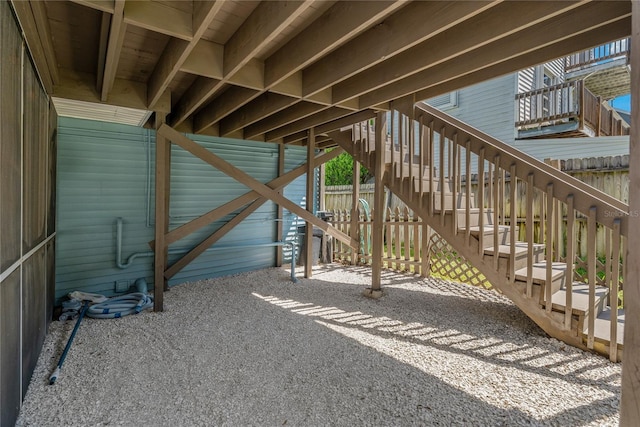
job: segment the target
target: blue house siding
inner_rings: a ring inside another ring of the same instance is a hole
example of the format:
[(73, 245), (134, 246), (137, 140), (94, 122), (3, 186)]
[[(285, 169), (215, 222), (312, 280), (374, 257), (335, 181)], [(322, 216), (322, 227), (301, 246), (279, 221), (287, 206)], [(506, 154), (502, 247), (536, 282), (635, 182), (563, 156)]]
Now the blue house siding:
[[(56, 299), (75, 289), (112, 295), (117, 282), (132, 285), (137, 278), (144, 277), (151, 286), (153, 279), (153, 257), (147, 242), (154, 238), (154, 175), (155, 143), (154, 132), (144, 128), (60, 117), (58, 152), (58, 228), (56, 286)], [(172, 146), (170, 228), (175, 228), (245, 193), (249, 189), (178, 147)], [(201, 255), (172, 279), (169, 285), (184, 282), (273, 266), (275, 262), (275, 250), (270, 247), (211, 250)], [(196, 141), (265, 184), (277, 176), (278, 147), (272, 144), (190, 135)], [(213, 246), (250, 245), (273, 242), (275, 233), (276, 204), (268, 201)], [(170, 251), (186, 251), (235, 216), (231, 214), (170, 246)], [(141, 253), (125, 270), (116, 266), (116, 226), (118, 218), (122, 218), (122, 264), (134, 253)], [(305, 147), (286, 147), (287, 171), (307, 161)], [(302, 177), (285, 188), (285, 195), (298, 203), (304, 203), (305, 181)], [(170, 264), (182, 255), (171, 254)]]

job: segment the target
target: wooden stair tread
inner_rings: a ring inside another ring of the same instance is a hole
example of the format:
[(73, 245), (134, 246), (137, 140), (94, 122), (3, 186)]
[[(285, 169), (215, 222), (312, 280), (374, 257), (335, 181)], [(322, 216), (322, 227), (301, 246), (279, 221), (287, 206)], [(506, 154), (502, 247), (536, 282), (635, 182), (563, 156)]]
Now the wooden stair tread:
[[(494, 225), (493, 225), (488, 224), (483, 226), (484, 231), (484, 235), (493, 234), (494, 230)], [(475, 236), (479, 235), (480, 233), (480, 227), (478, 226), (471, 226), (470, 229), (470, 233)], [(500, 232), (501, 231), (508, 231), (510, 230), (510, 226), (503, 225), (499, 225), (497, 226)], [(466, 232), (466, 228), (460, 228), (459, 230), (462, 232)]]
[[(601, 341), (610, 342), (610, 317), (612, 312), (609, 306), (601, 312), (595, 320), (594, 338)], [(620, 308), (617, 323), (617, 335), (616, 340), (619, 345), (622, 345), (624, 341), (624, 325), (625, 319), (624, 310)], [(584, 332), (585, 336), (588, 332), (588, 327), (585, 327)]]
[[(572, 288), (572, 312), (577, 315), (588, 313), (589, 309), (589, 285), (581, 282), (574, 282)], [(552, 294), (552, 301), (553, 307), (561, 311), (564, 311), (566, 302), (566, 287)], [(600, 286), (595, 286), (595, 305), (598, 306), (602, 299), (607, 298), (609, 291), (606, 287)]]
[[(533, 283), (542, 284), (546, 283), (546, 277), (547, 271), (546, 262), (542, 262), (538, 263), (534, 263), (533, 266), (532, 273)], [(566, 269), (566, 263), (554, 262), (552, 264), (552, 281), (556, 280), (564, 276)], [(527, 282), (527, 267), (525, 267), (520, 269), (515, 272), (515, 280)]]
[[(516, 242), (515, 247), (516, 257), (525, 256), (528, 252), (528, 242)], [(510, 256), (511, 252), (511, 245), (498, 245), (498, 253), (499, 257), (506, 257)], [(533, 244), (533, 248), (534, 252), (544, 251), (545, 245), (543, 244)], [(494, 255), (494, 247), (492, 246), (484, 249), (484, 253), (487, 255)]]

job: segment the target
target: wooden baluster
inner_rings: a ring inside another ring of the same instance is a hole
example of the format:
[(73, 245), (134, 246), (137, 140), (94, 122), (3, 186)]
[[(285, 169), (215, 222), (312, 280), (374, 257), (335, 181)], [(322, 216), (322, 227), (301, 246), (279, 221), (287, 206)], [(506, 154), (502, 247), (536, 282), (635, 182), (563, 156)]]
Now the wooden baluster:
[(540, 191), (539, 193), (539, 226), (538, 243), (544, 243), (546, 234), (545, 231), (546, 224), (546, 220), (545, 216), (546, 212), (545, 205), (546, 199), (544, 196), (544, 192)]
[[(611, 253), (612, 255), (612, 236), (611, 234), (612, 230), (607, 227), (603, 227), (603, 231), (605, 235), (605, 262), (604, 285), (611, 291), (612, 260)], [(609, 294), (609, 303), (611, 303), (611, 292)]]
[(589, 214), (587, 220), (587, 265), (588, 275), (589, 295), (588, 310), (589, 314), (588, 323), (588, 332), (587, 347), (592, 350), (594, 346), (595, 312), (595, 298), (596, 276), (596, 218), (597, 208), (593, 205), (589, 210)]
[(465, 236), (467, 247), (470, 243), (470, 223), (471, 195), (471, 152), (470, 147), (471, 143), (468, 139), (465, 146), (465, 171), (466, 175), (465, 186), (466, 197), (465, 204)]
[(494, 165), (489, 160), (488, 164), (487, 179), (487, 208), (495, 210), (494, 202), (493, 197), (493, 183), (494, 171), (493, 169)]
[(494, 158), (495, 171), (494, 172), (494, 182), (493, 189), (494, 193), (493, 198), (493, 202), (494, 206), (493, 211), (493, 240), (494, 252), (493, 261), (494, 269), (497, 270), (499, 265), (499, 245), (500, 247), (499, 234), (500, 230), (499, 223), (499, 180), (500, 172), (499, 174), (500, 155), (496, 155)]
[(478, 248), (478, 254), (483, 257), (484, 251), (484, 217), (485, 213), (484, 208), (484, 186), (485, 180), (484, 176), (485, 158), (485, 151), (484, 147), (480, 149), (478, 164), (478, 198), (479, 212), (478, 225), (479, 229), (478, 240), (479, 245)]
[(434, 214), (434, 184), (433, 180), (434, 176), (434, 164), (435, 160), (434, 147), (434, 138), (435, 134), (434, 129), (434, 124), (432, 120), (429, 125), (429, 164), (429, 183), (428, 187), (429, 191), (428, 202), (428, 213), (430, 218), (433, 218)]
[(527, 274), (526, 293), (527, 297), (532, 297), (533, 277), (532, 278), (533, 270), (533, 241), (534, 235), (533, 198), (535, 189), (534, 186), (534, 174), (530, 173), (528, 176), (526, 194), (527, 198), (526, 203), (527, 203), (526, 214), (526, 237), (528, 246), (527, 261)]
[(386, 237), (387, 247), (387, 259), (388, 257), (387, 266), (388, 269), (392, 269), (392, 263), (391, 261), (393, 257), (393, 225), (392, 223), (393, 219), (393, 215), (392, 211), (389, 206), (387, 209), (387, 220), (385, 224), (386, 226), (386, 233), (387, 239)]
[(420, 232), (421, 224), (419, 221), (418, 216), (414, 210), (412, 219), (413, 223), (412, 225), (413, 233), (413, 238), (414, 254), (413, 258), (414, 264), (414, 273), (422, 273), (420, 270), (420, 246), (421, 242), (420, 237)]
[(574, 198), (572, 194), (567, 197), (567, 238), (566, 261), (566, 266), (565, 293), (566, 297), (565, 306), (565, 313), (564, 326), (566, 330), (570, 330), (572, 326), (572, 291), (574, 271), (575, 249), (575, 221)]
[(410, 252), (411, 236), (409, 224), (409, 209), (405, 206), (403, 214), (404, 231), (403, 235), (404, 243), (404, 261), (405, 259), (404, 270), (408, 273), (410, 270), (411, 265), (410, 263), (411, 259)]
[(424, 130), (423, 116), (420, 116), (418, 120), (419, 125), (418, 130), (419, 132), (418, 137), (420, 142), (418, 146), (419, 165), (418, 178), (418, 204), (421, 210), (425, 209), (424, 200), (424, 170), (426, 161), (425, 156), (427, 143), (426, 138), (427, 133)]
[(440, 212), (441, 226), (445, 227), (444, 226), (445, 222), (445, 159), (446, 142), (445, 133), (445, 129), (446, 128), (442, 127), (440, 133), (440, 193)]
[(510, 244), (509, 275), (510, 284), (515, 284), (515, 272), (516, 250), (516, 238), (517, 216), (516, 209), (517, 189), (516, 163), (513, 163), (510, 168)]
[(506, 195), (505, 184), (506, 170), (501, 168), (500, 167), (499, 182), (499, 198), (500, 204), (499, 215), (499, 219), (500, 225), (506, 225)]
[(395, 207), (395, 221), (394, 225), (395, 243), (394, 247), (395, 257), (395, 270), (400, 272), (401, 268), (401, 255), (402, 247), (401, 232), (400, 217), (401, 215), (399, 207)]
[[(415, 122), (413, 117), (407, 117), (408, 125), (407, 133), (408, 131), (409, 155), (409, 185), (408, 187), (410, 199), (414, 201), (415, 193), (415, 184), (414, 179), (415, 175), (414, 170), (415, 143), (415, 134), (416, 130), (414, 124)], [(412, 109), (412, 116), (415, 109)]]
[(617, 336), (618, 302), (618, 298), (620, 275), (620, 219), (615, 219), (613, 225), (613, 248), (612, 252), (613, 264), (612, 279), (610, 295), (611, 295), (610, 306), (611, 311), (610, 320), (610, 340), (609, 357), (612, 362), (616, 362), (618, 357), (617, 352)]
[[(553, 229), (552, 224), (548, 224), (546, 238), (546, 267), (545, 296), (545, 308), (547, 313), (550, 314), (552, 310), (552, 297), (553, 259), (552, 255), (553, 247), (552, 231)], [(549, 183), (547, 186), (546, 199), (547, 197), (547, 217), (548, 221), (553, 221), (553, 209), (554, 205), (553, 200), (554, 196), (553, 189), (553, 184)]]
[(452, 186), (452, 192), (451, 196), (452, 200), (452, 219), (451, 223), (453, 236), (457, 233), (457, 213), (458, 201), (457, 203), (459, 189), (458, 188), (459, 182), (460, 180), (459, 175), (460, 171), (459, 166), (459, 148), (457, 140), (457, 133), (454, 133), (453, 138), (451, 141), (453, 157), (451, 162), (453, 166), (451, 175), (453, 179)]
[(398, 164), (399, 170), (399, 174), (400, 184), (403, 185), (404, 183), (405, 173), (404, 169), (406, 149), (405, 148), (405, 135), (406, 129), (404, 125), (405, 117), (403, 114), (398, 111), (398, 134), (399, 156)]

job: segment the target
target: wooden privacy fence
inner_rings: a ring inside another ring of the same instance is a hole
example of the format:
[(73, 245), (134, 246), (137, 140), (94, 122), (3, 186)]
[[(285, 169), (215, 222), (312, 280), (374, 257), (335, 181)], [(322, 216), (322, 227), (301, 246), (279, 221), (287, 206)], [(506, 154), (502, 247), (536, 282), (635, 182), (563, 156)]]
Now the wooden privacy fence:
[[(462, 257), (440, 236), (428, 227), (406, 207), (387, 208), (384, 224), (384, 237), (383, 266), (390, 270), (419, 274), (424, 277), (432, 275), (456, 281), (484, 287), (490, 289), (491, 285), (481, 273)], [(353, 264), (371, 264), (372, 255), (372, 215), (361, 213), (359, 209), (355, 212), (359, 219), (355, 231), (350, 210), (333, 210), (333, 225), (342, 231), (356, 238), (360, 242), (356, 257), (350, 248), (342, 242), (335, 241), (333, 251), (333, 260)]]

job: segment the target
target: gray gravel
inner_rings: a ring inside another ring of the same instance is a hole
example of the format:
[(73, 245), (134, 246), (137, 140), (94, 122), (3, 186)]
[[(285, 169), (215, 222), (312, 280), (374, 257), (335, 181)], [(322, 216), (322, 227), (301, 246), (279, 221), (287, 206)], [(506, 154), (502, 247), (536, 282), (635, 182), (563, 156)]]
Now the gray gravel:
[(617, 425), (620, 387), (620, 366), (602, 357), (586, 353), (549, 338), (510, 302), (497, 293), (459, 284), (383, 271), (386, 294), (381, 300), (370, 300), (360, 294), (370, 282), (370, 269), (331, 265), (314, 267), (313, 279), (290, 283), (287, 269), (276, 268), (177, 286), (165, 295), (165, 312), (149, 312), (114, 320), (84, 319), (57, 384), (49, 386), (47, 382), (75, 322), (54, 322), (48, 335), (18, 421), (17, 426), (218, 426), (319, 426), (390, 425), (539, 426)]

